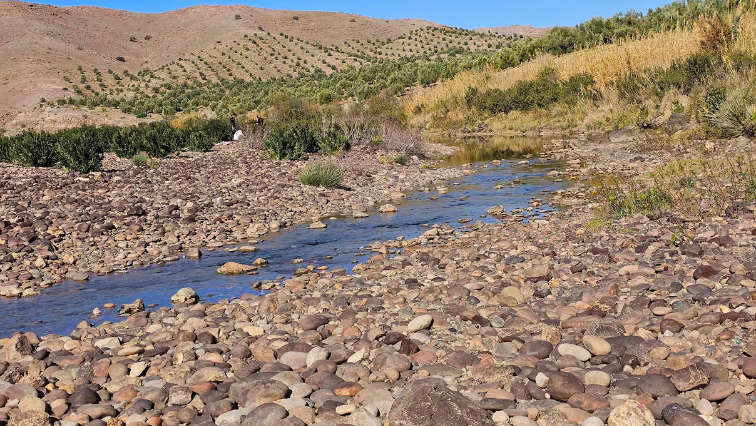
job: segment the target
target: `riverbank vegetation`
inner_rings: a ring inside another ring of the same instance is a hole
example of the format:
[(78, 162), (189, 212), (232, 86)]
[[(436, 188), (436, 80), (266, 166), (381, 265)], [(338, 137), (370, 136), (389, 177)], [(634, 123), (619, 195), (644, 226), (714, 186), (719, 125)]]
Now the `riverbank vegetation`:
[[(362, 146), (402, 156), (421, 154), (422, 140), (405, 129), (400, 122), (398, 102), (389, 92), (364, 102), (352, 104), (349, 110), (332, 105), (322, 106), (306, 100), (293, 98), (285, 94), (278, 95), (271, 109), (268, 125), (258, 126), (254, 113), (238, 116), (235, 123), (248, 136), (241, 142), (253, 149), (262, 149), (275, 160), (296, 160), (307, 154), (316, 153), (327, 156), (343, 155), (354, 146)], [(131, 159), (135, 167), (153, 163), (152, 158), (163, 158), (180, 151), (206, 152), (217, 144), (231, 139), (230, 117), (216, 118), (203, 118), (196, 115), (189, 115), (169, 121), (165, 120), (124, 127), (110, 126), (82, 126), (55, 133), (27, 131), (12, 137), (0, 137), (0, 160), (30, 167), (58, 167), (83, 173), (101, 170), (102, 155), (108, 151), (122, 158)]]
[(8, 161), (19, 165), (31, 167), (58, 167), (83, 173), (101, 170), (102, 155), (106, 152), (112, 152), (123, 158), (133, 158), (137, 156), (164, 157), (183, 149), (202, 152), (210, 149), (220, 140), (228, 140), (230, 129), (225, 120), (215, 119), (193, 119), (185, 122), (179, 128), (166, 121), (154, 122), (125, 127), (109, 126), (82, 126), (55, 133), (41, 132), (30, 130), (15, 136), (0, 138), (0, 161)]
[[(729, 2), (729, 6), (713, 7), (714, 2), (708, 2), (713, 8), (711, 14), (702, 15), (691, 25), (679, 25), (671, 30), (629, 37), (604, 45), (559, 56), (543, 53), (525, 64), (505, 70), (490, 68), (462, 72), (454, 78), (413, 94), (403, 104), (411, 127), (428, 131), (451, 131), (482, 127), (490, 131), (530, 131), (546, 127), (553, 130), (606, 131), (632, 126), (649, 127), (662, 122), (674, 113), (688, 112), (699, 122), (720, 130), (722, 136), (746, 134), (751, 131), (748, 100), (756, 57), (756, 14), (749, 2)], [(584, 82), (577, 92), (548, 91), (547, 102), (510, 102), (508, 106), (493, 106), (485, 102), (470, 102), (471, 94), (488, 94), (515, 93), (523, 87), (534, 88), (539, 86), (545, 72), (553, 76), (553, 81), (579, 80)]]
[(301, 183), (305, 185), (331, 188), (339, 186), (343, 182), (344, 176), (344, 172), (343, 168), (333, 161), (317, 161), (315, 163), (305, 166), (300, 172), (298, 177)]

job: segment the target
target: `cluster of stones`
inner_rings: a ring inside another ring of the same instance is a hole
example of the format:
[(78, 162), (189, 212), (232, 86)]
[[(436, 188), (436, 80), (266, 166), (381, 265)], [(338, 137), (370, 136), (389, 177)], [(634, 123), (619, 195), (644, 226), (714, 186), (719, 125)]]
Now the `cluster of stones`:
[[(199, 247), (220, 247), (240, 241), (254, 241), (281, 228), (318, 217), (364, 211), (384, 200), (401, 198), (407, 189), (462, 175), (462, 169), (422, 169), (418, 161), (407, 167), (379, 162), (379, 156), (356, 149), (341, 162), (347, 171), (345, 185), (356, 190), (313, 188), (300, 184), (296, 175), (305, 162), (282, 163), (273, 161), (260, 151), (241, 147), (226, 147), (209, 153), (184, 153), (180, 157), (163, 160), (157, 169), (134, 167), (129, 161), (106, 155), (103, 172), (82, 175), (53, 168), (24, 168), (0, 163), (0, 297), (33, 297), (44, 288), (68, 279), (85, 280), (92, 274), (104, 274), (152, 264), (177, 260), (182, 253), (196, 252)], [(434, 145), (428, 145), (431, 151), (441, 149)]]
[(238, 300), (204, 303), (188, 288), (175, 295), (173, 307), (135, 313), (122, 322), (91, 326), (84, 321), (69, 337), (19, 334), (0, 342), (0, 420), (13, 425), (198, 425), (390, 425), (405, 426), (458, 425), (567, 426), (744, 425), (756, 423), (756, 343), (752, 331), (756, 326), (756, 264), (753, 260), (756, 225), (753, 215), (688, 223), (673, 216), (655, 222), (638, 216), (617, 221), (612, 228), (587, 232), (578, 223), (582, 216), (567, 211), (536, 223), (470, 225), (467, 233), (446, 237), (442, 245), (409, 247), (395, 257), (377, 253), (350, 274), (313, 269), (287, 281), (265, 297), (248, 294)]

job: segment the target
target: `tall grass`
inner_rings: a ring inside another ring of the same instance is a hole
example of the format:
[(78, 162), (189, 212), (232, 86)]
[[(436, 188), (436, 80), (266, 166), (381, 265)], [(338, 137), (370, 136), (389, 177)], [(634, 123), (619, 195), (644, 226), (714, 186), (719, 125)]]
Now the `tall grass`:
[(443, 116), (447, 123), (463, 122), (469, 115), (470, 111), (465, 102), (465, 94), (469, 88), (485, 91), (496, 89), (507, 90), (519, 82), (533, 80), (537, 78), (540, 71), (546, 68), (554, 68), (562, 80), (578, 74), (589, 74), (594, 78), (596, 88), (607, 100), (616, 97), (612, 90), (611, 84), (624, 75), (635, 72), (639, 73), (650, 69), (667, 68), (677, 60), (687, 57), (701, 49), (701, 32), (699, 28), (687, 29), (678, 28), (673, 30), (653, 34), (640, 38), (629, 38), (613, 43), (571, 53), (559, 57), (543, 54), (535, 59), (522, 65), (504, 70), (497, 70), (490, 68), (478, 71), (468, 71), (458, 74), (455, 78), (438, 84), (430, 88), (418, 91), (404, 102), (404, 110), (413, 125), (432, 123)]
[[(641, 37), (630, 37), (607, 44), (558, 56), (543, 54), (517, 67), (501, 70), (491, 68), (463, 72), (451, 79), (426, 89), (418, 90), (403, 103), (404, 111), (412, 127), (430, 130), (446, 130), (453, 127), (480, 123), (485, 120), (494, 130), (511, 129), (521, 130), (538, 129), (547, 121), (556, 128), (575, 128), (578, 124), (589, 128), (620, 128), (630, 124), (644, 126), (649, 116), (669, 115), (686, 107), (697, 94), (690, 93), (692, 88), (714, 84), (729, 73), (743, 76), (751, 72), (752, 58), (756, 57), (756, 12), (749, 6), (742, 6), (720, 16), (701, 18), (696, 25), (679, 26), (674, 29)], [(524, 114), (515, 111), (492, 120), (466, 102), (465, 95), (474, 89), (480, 92), (498, 90), (505, 91), (523, 83), (535, 81), (540, 71), (553, 67), (563, 80), (576, 75), (590, 75), (594, 81), (593, 87), (600, 95), (601, 102), (581, 102), (565, 110), (559, 103), (548, 110), (538, 110)], [(706, 70), (705, 63), (695, 63), (697, 54), (699, 59), (713, 58)], [(628, 87), (638, 92), (631, 99), (627, 95)], [(693, 72), (695, 78), (686, 78), (684, 74)], [(681, 78), (685, 81), (683, 85), (678, 84)]]
[(344, 176), (344, 172), (340, 165), (331, 161), (318, 161), (314, 163), (306, 166), (300, 171), (298, 178), (302, 184), (310, 186), (327, 187), (338, 187), (343, 182)]

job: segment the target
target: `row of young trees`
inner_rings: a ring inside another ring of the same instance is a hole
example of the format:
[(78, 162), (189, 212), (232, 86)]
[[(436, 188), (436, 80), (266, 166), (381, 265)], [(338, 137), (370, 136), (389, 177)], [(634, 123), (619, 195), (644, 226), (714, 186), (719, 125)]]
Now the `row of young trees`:
[(675, 2), (644, 14), (632, 11), (609, 18), (596, 18), (575, 27), (556, 27), (542, 38), (517, 40), (505, 48), (493, 51), (449, 51), (447, 55), (431, 59), (427, 56), (419, 55), (392, 60), (382, 59), (359, 68), (352, 67), (328, 75), (320, 69), (307, 73), (301, 73), (295, 78), (281, 78), (264, 81), (260, 80), (227, 79), (215, 82), (199, 81), (174, 85), (167, 84), (156, 93), (135, 93), (130, 96), (100, 94), (68, 99), (62, 102), (91, 107), (103, 106), (117, 108), (141, 117), (151, 113), (171, 115), (181, 111), (192, 111), (202, 108), (210, 108), (222, 115), (267, 107), (274, 93), (286, 92), (295, 97), (307, 99), (323, 104), (345, 98), (368, 99), (389, 87), (399, 94), (409, 87), (420, 85), (426, 86), (451, 77), (464, 70), (491, 67), (502, 69), (512, 67), (532, 59), (541, 52), (558, 55), (632, 36), (682, 26), (690, 26), (703, 15), (712, 16), (739, 7), (750, 7), (751, 0), (690, 0)]
[(181, 128), (173, 127), (170, 122), (162, 121), (124, 127), (110, 126), (82, 126), (54, 133), (29, 130), (15, 136), (0, 138), (0, 162), (5, 161), (28, 167), (58, 167), (83, 173), (101, 170), (102, 157), (105, 152), (112, 152), (123, 158), (131, 158), (140, 153), (145, 153), (152, 157), (165, 157), (179, 150), (204, 151), (210, 150), (217, 142), (229, 139), (230, 127), (224, 119), (194, 119), (183, 124)]

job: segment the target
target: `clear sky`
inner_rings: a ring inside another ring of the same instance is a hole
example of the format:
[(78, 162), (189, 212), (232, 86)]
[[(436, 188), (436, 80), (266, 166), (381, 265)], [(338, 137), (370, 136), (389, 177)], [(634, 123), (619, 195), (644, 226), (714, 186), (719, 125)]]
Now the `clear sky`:
[[(537, 27), (572, 26), (596, 16), (608, 17), (631, 9), (645, 13), (650, 8), (656, 8), (672, 0), (579, 0), (575, 1), (557, 0), (471, 0), (450, 1), (446, 0), (314, 0), (256, 0), (242, 3), (252, 6), (276, 9), (329, 11), (350, 13), (386, 19), (403, 18), (419, 18), (451, 26), (471, 29), (482, 27), (516, 25), (532, 25)], [(240, 4), (237, 2), (182, 0), (53, 0), (50, 4), (62, 6), (81, 5), (88, 5), (142, 12), (162, 12), (200, 4)]]

